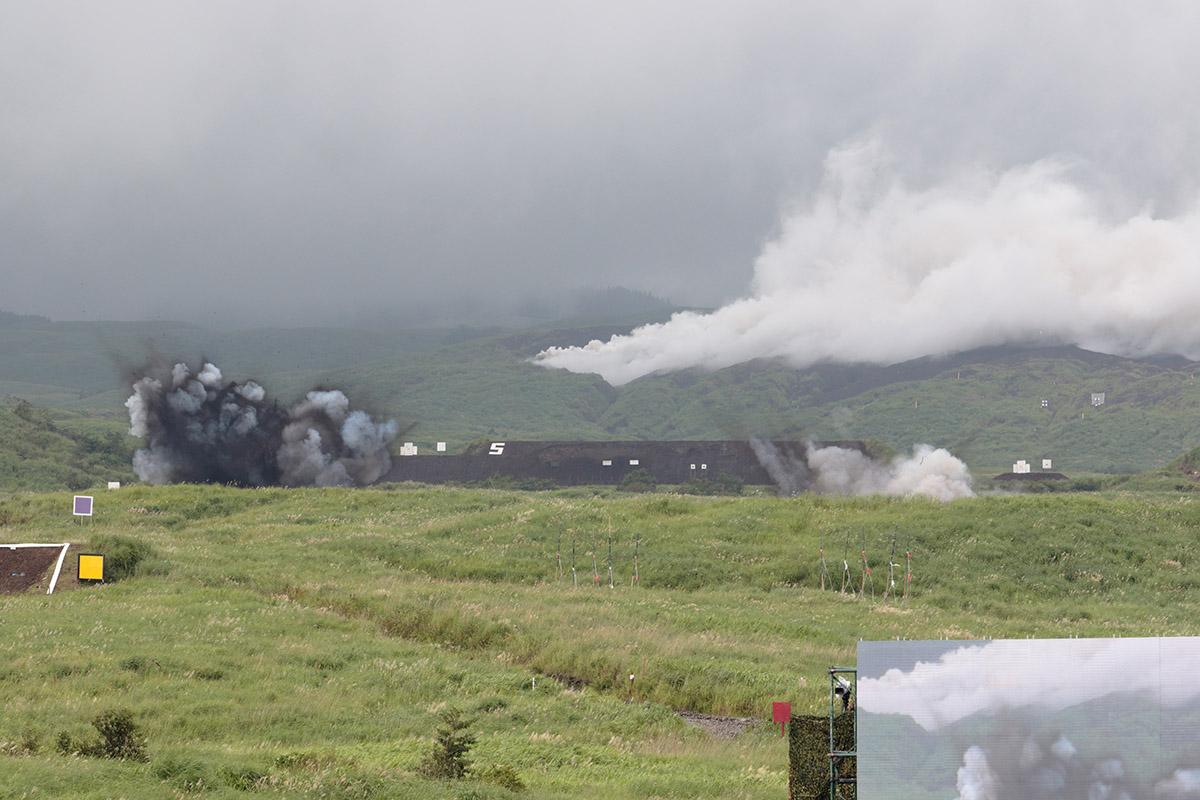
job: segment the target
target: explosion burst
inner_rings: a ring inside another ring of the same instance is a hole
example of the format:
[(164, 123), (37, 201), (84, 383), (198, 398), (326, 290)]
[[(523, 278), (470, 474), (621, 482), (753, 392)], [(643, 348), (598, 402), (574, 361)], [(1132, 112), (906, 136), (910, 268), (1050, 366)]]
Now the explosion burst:
[(267, 398), (265, 389), (257, 383), (225, 381), (218, 366), (207, 362), (197, 371), (179, 362), (169, 370), (144, 370), (132, 385), (133, 393), (125, 403), (130, 415), (130, 434), (145, 439), (147, 445), (136, 452), (132, 463), (141, 481), (154, 484), (185, 482), (234, 484), (244, 486), (342, 486), (371, 484), (385, 474), (392, 464), (388, 446), (400, 431), (396, 421), (377, 422), (362, 410), (351, 410), (348, 398), (339, 390), (316, 390), (308, 392), (303, 401), (286, 410)]

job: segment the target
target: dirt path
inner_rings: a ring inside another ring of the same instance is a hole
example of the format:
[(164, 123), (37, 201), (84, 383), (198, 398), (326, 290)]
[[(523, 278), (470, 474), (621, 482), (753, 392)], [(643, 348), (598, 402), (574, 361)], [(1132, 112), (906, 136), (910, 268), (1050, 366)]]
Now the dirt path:
[(718, 738), (733, 738), (752, 727), (759, 721), (754, 718), (733, 717), (710, 715), (687, 711), (679, 711), (679, 716), (687, 723), (703, 729), (711, 735)]

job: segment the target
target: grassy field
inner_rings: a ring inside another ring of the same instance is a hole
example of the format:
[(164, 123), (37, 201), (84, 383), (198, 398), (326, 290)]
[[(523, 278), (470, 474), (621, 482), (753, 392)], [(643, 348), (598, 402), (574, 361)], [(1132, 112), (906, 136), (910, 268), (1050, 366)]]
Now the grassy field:
[(55, 408), (38, 407), (24, 401), (0, 400), (0, 490), (59, 488), (83, 489), (96, 483), (99, 475), (105, 480), (127, 482), (135, 478), (130, 462), (136, 440), (128, 437), (128, 421), (109, 415), (86, 415)]
[[(766, 718), (772, 700), (791, 700), (801, 712), (825, 707), (824, 667), (852, 661), (858, 638), (1197, 634), (1200, 502), (1188, 495), (1156, 493), (985, 497), (943, 505), (918, 500), (632, 496), (586, 490), (533, 493), (414, 487), (355, 490), (255, 490), (178, 486), (101, 494), (91, 527), (71, 524), (68, 494), (10, 494), (0, 501), (0, 540), (86, 542), (117, 533), (154, 549), (142, 574), (104, 587), (0, 598), (0, 752), (0, 797), (234, 797), (251, 784), (260, 795), (319, 797), (517, 797), (485, 781), (425, 781), (416, 771), (444, 709), (455, 706), (475, 718), (477, 766), (507, 765), (525, 782), (524, 797), (781, 797), (787, 761), (778, 733), (765, 723), (733, 740), (716, 740), (678, 719), (676, 709)], [(904, 607), (818, 590), (818, 549), (824, 546), (835, 577), (865, 542), (881, 595), (892, 535), (914, 554), (914, 594)], [(129, 707), (147, 734), (150, 761), (142, 764), (58, 755), (52, 743), (60, 730), (82, 737), (97, 712)], [(612, 536), (615, 589), (607, 586), (607, 541)], [(631, 586), (633, 551), (638, 538), (640, 585)], [(602, 586), (593, 587), (591, 552), (597, 553)], [(561, 534), (565, 576), (558, 578), (557, 553)], [(569, 578), (573, 541), (579, 588)]]

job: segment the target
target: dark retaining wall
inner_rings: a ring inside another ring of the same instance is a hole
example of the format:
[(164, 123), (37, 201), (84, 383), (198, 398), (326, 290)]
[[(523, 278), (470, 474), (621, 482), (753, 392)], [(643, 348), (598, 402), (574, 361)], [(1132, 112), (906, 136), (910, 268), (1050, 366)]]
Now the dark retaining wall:
[[(382, 480), (391, 482), (412, 481), (432, 483), (481, 481), (500, 476), (522, 479), (543, 479), (562, 485), (617, 484), (630, 472), (641, 469), (649, 473), (657, 484), (680, 484), (699, 478), (715, 479), (725, 474), (750, 485), (770, 485), (774, 482), (748, 441), (564, 441), (530, 442), (498, 441), (473, 445), (460, 455), (395, 456), (391, 470)], [(779, 441), (772, 443), (781, 456), (805, 464), (806, 442)], [(814, 442), (816, 446), (840, 446), (865, 452), (864, 443), (856, 441)]]

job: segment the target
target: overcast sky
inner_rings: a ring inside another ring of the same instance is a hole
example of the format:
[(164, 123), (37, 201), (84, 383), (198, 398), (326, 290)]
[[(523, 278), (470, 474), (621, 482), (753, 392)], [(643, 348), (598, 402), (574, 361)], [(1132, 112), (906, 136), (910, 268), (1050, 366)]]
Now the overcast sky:
[(351, 322), (374, 310), (476, 307), (586, 286), (628, 285), (687, 304), (716, 305), (747, 293), (759, 250), (779, 233), (780, 218), (814, 189), (828, 150), (864, 133), (885, 136), (899, 172), (920, 182), (964, 162), (1004, 168), (1050, 156), (1068, 159), (1119, 208), (1149, 206), (1168, 212), (1197, 189), (1200, 108), (1193, 83), (1200, 74), (1200, 3), (838, 3), (388, 2), (12, 2), (0, 4), (0, 309), (71, 319), (177, 318), (226, 323)]

